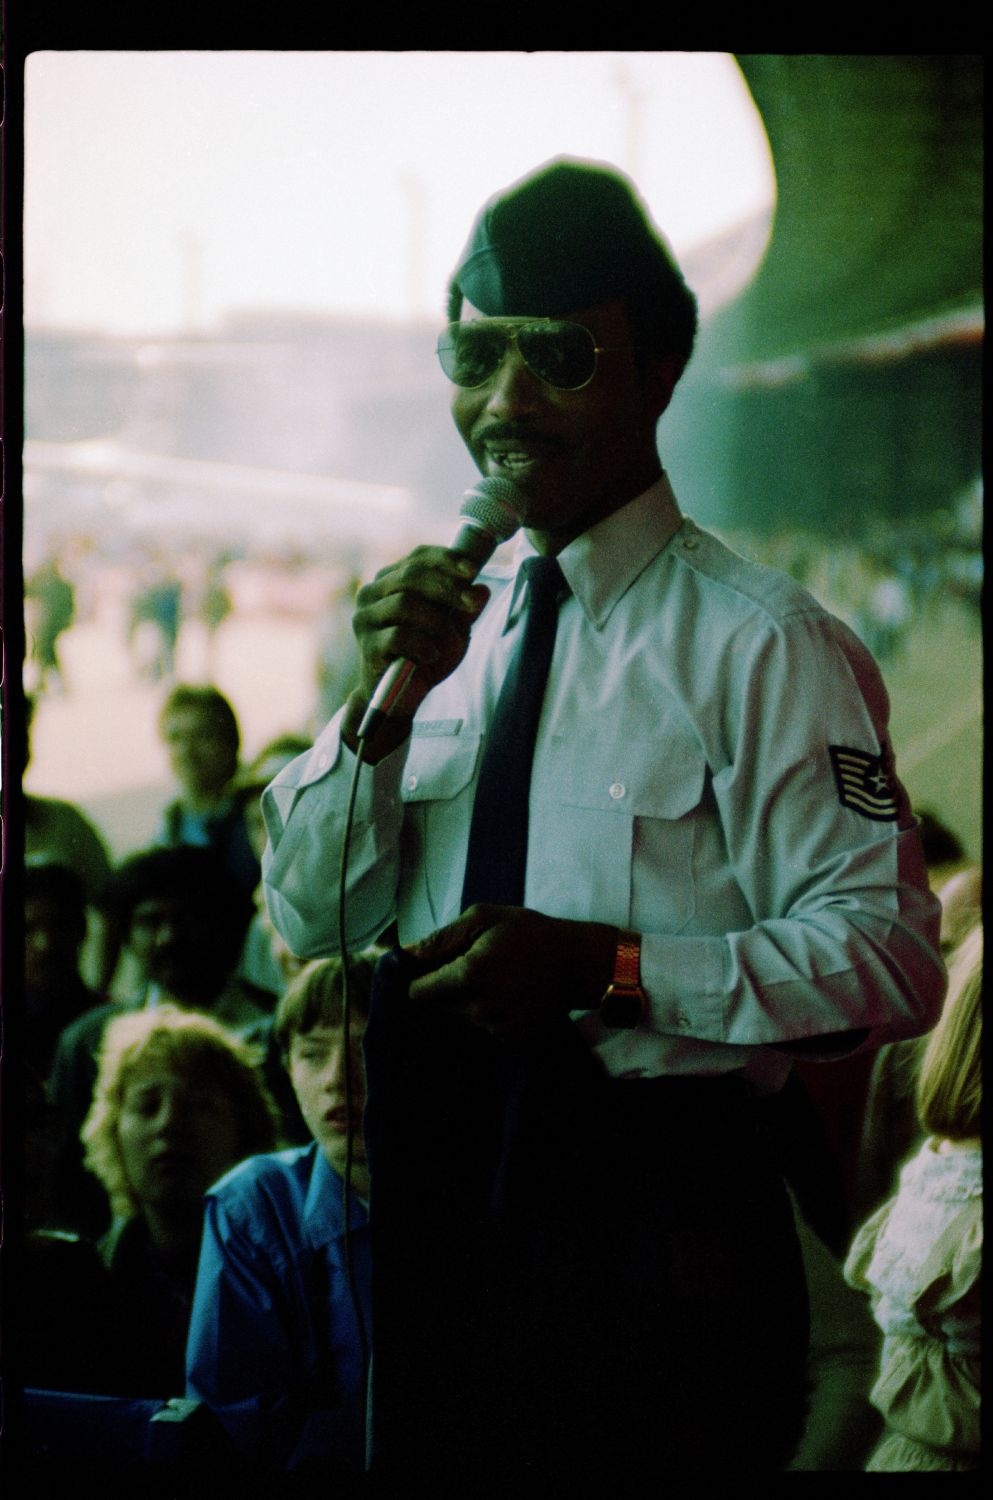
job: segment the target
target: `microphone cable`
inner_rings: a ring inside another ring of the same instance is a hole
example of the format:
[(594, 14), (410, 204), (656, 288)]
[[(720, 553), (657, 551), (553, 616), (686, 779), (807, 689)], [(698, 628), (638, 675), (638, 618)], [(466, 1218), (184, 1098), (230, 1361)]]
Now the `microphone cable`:
[(339, 876), (338, 937), (341, 961), (342, 1023), (343, 1034), (346, 1128), (346, 1154), (343, 1178), (344, 1250), (346, 1281), (359, 1335), (362, 1426), (364, 1434), (368, 1435), (370, 1359), (369, 1337), (354, 1272), (354, 1252), (351, 1221), (352, 1177), (354, 1145), (352, 1060), (351, 1053), (351, 958), (346, 939), (346, 880), (355, 804), (366, 745), (365, 735), (358, 738), (342, 838)]
[[(342, 1021), (345, 1062), (346, 1156), (343, 1186), (345, 1227), (344, 1242), (346, 1279), (359, 1333), (363, 1386), (362, 1407), (369, 1453), (369, 1387), (371, 1371), (370, 1339), (365, 1326), (354, 1274), (354, 1258), (350, 1219), (351, 1189), (354, 1142), (351, 1069), (351, 960), (347, 940), (346, 905), (346, 881), (358, 785), (368, 740), (373, 737), (380, 723), (398, 702), (415, 667), (411, 662), (398, 660), (387, 669), (371, 699), (357, 731), (354, 764), (342, 837), (338, 900), (338, 948), (342, 963)], [(522, 502), (515, 483), (503, 478), (485, 477), (465, 494), (460, 512), (461, 525), (451, 548), (474, 561), (477, 575), (499, 544), (509, 539), (521, 525)]]

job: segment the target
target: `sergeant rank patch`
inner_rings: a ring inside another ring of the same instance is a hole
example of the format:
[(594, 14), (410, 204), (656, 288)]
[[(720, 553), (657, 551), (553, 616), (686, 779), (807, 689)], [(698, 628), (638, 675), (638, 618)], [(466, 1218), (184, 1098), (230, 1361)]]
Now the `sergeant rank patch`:
[(829, 751), (841, 803), (871, 819), (879, 821), (893, 821), (899, 815), (894, 777), (884, 764), (885, 754), (877, 756), (849, 747), (829, 745)]

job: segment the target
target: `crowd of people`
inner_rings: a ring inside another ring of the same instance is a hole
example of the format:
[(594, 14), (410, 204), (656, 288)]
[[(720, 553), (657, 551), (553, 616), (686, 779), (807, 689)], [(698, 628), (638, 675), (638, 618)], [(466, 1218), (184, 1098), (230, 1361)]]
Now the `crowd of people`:
[[(316, 744), (290, 730), (243, 766), (237, 710), (212, 683), (170, 683), (157, 722), (177, 782), (152, 844), (114, 865), (77, 811), (27, 808), (25, 1323), (34, 1462), (114, 1467), (117, 1402), (183, 1413), (244, 1494), (506, 1494), (626, 1493), (648, 1459), (663, 1473), (976, 1470), (980, 1393), (982, 871), (935, 816), (909, 806), (891, 761), (883, 684), (864, 646), (792, 581), (743, 560), (682, 517), (655, 450), (655, 428), (692, 347), (696, 306), (665, 248), (616, 173), (560, 162), (486, 205), (451, 284), (450, 326), (438, 342), (460, 432), (483, 468), (525, 483), (517, 571), (502, 564), (475, 583), (480, 558), (422, 547), (355, 593), (356, 663)], [(416, 667), (399, 711), (375, 709), (375, 686), (398, 655)], [(59, 1397), (86, 1405), (70, 1439), (52, 1425)], [(348, 868), (338, 867), (341, 829), (354, 812), (356, 840)]]
[[(112, 652), (116, 671), (145, 697), (180, 680), (214, 681), (224, 673), (225, 635), (260, 618), (305, 621), (312, 629), (308, 731), (321, 726), (353, 684), (357, 658), (350, 620), (360, 571), (374, 567), (375, 547), (349, 543), (316, 545), (317, 556), (308, 558), (299, 548), (259, 546), (248, 524), (224, 543), (194, 532), (176, 531), (171, 546), (108, 530), (66, 528), (31, 536), (25, 560), (26, 689), (40, 702), (68, 695), (83, 700), (93, 673), (92, 651)], [(26, 519), (29, 530), (40, 518), (30, 512)]]
[[(347, 1108), (342, 1077), (342, 966), (337, 958), (306, 964), (292, 954), (269, 920), (259, 883), (265, 837), (259, 795), (277, 771), (309, 745), (298, 733), (280, 735), (244, 764), (237, 716), (228, 699), (210, 684), (173, 683), (161, 702), (158, 727), (174, 773), (176, 794), (163, 806), (153, 844), (114, 862), (93, 823), (69, 803), (27, 798), (23, 1060), (26, 1094), (26, 1341), (24, 1378), (27, 1388), (159, 1401), (183, 1396), (188, 1387), (231, 1431), (238, 1452), (272, 1468), (279, 1456), (296, 1471), (339, 1450), (348, 1473), (361, 1471), (361, 1344), (354, 1319), (368, 1320), (368, 1269), (354, 1307), (342, 1263), (342, 1175), (345, 1139), (357, 1139), (351, 1177), (357, 1231), (364, 1222), (369, 1184), (361, 1165), (361, 1031), (374, 955), (354, 957), (350, 970), (357, 1020), (349, 1041), (351, 1087)], [(272, 1288), (268, 1322), (255, 1294), (265, 1276)], [(231, 1227), (240, 1213), (245, 1239), (236, 1261)], [(309, 1361), (297, 1367), (305, 1328)]]

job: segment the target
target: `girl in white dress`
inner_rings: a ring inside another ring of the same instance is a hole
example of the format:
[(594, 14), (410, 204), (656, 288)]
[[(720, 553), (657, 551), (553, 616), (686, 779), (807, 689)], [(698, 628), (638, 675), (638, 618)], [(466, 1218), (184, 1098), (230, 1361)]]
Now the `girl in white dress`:
[(980, 1361), (980, 1284), (982, 1241), (981, 1062), (983, 932), (979, 924), (963, 939), (950, 965), (949, 990), (944, 1009), (923, 1056), (917, 1089), (918, 1111), (928, 1139), (901, 1169), (898, 1193), (867, 1220), (854, 1239), (844, 1270), (850, 1284), (870, 1294), (874, 1316), (884, 1335), (880, 1370), (870, 1398), (886, 1420), (886, 1431), (866, 1464), (866, 1471), (969, 1471), (979, 1467), (981, 1370)]

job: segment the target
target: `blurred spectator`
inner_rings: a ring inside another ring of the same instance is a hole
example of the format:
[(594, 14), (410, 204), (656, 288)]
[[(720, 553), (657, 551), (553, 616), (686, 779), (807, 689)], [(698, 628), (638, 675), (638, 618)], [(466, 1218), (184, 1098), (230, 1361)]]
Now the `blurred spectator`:
[(900, 1167), (920, 1139), (914, 1094), (920, 1063), (927, 1041), (927, 1035), (885, 1045), (875, 1054), (868, 1086), (861, 1141), (856, 1162), (853, 1192), (853, 1223), (860, 1223), (894, 1192)]
[(895, 659), (903, 650), (905, 633), (911, 617), (910, 593), (905, 582), (882, 558), (869, 557), (868, 561), (870, 570), (869, 584), (856, 618), (856, 631), (879, 662), (884, 663)]
[(93, 1008), (65, 1029), (57, 1045), (51, 1076), (52, 1092), (66, 1131), (60, 1177), (61, 1200), (73, 1226), (100, 1233), (99, 1209), (82, 1168), (77, 1136), (90, 1106), (96, 1073), (96, 1059), (107, 1024), (123, 1011), (150, 1009), (168, 1001), (209, 1014), (243, 1037), (265, 1043), (271, 1014), (258, 992), (251, 991), (234, 973), (252, 911), (251, 900), (211, 850), (184, 847), (140, 852), (123, 863), (110, 881), (107, 899), (123, 930), (137, 988), (129, 998)]
[[(269, 917), (260, 880), (253, 894), (255, 910), (247, 931), (237, 969), (238, 977), (273, 1008), (289, 983), (304, 965), (291, 951)], [(266, 745), (233, 783), (235, 800), (241, 809), (251, 846), (260, 861), (265, 846), (266, 834), (260, 804), (261, 792), (283, 766), (300, 754), (309, 751), (311, 742), (302, 736), (283, 734)], [(281, 1112), (287, 1141), (296, 1143), (308, 1140), (309, 1135), (285, 1071), (274, 1036), (270, 1033), (264, 1068), (267, 1081)]]
[(319, 633), (317, 651), (317, 686), (314, 729), (317, 734), (343, 704), (356, 683), (360, 660), (357, 642), (352, 626), (355, 598), (362, 579), (354, 572), (329, 600), (327, 612)]
[[(930, 1037), (926, 1035), (882, 1046), (875, 1057), (869, 1082), (860, 1145), (855, 1169), (853, 1198), (856, 1222), (861, 1222), (895, 1192), (901, 1166), (924, 1136), (918, 1116), (915, 1092), (920, 1065)], [(982, 917), (982, 871), (969, 866), (947, 880), (938, 893), (942, 904), (941, 949), (950, 967), (967, 934), (980, 925)]]
[(985, 562), (983, 548), (984, 483), (982, 476), (978, 476), (958, 498), (954, 507), (952, 532), (944, 549), (943, 564), (949, 591), (967, 604), (977, 609), (982, 607)]
[(901, 1170), (898, 1191), (858, 1230), (844, 1269), (848, 1283), (867, 1293), (884, 1338), (878, 1375), (870, 1397), (885, 1420), (886, 1432), (865, 1465), (866, 1472), (970, 1472), (980, 1467), (982, 1203), (982, 1002), (983, 928), (979, 924), (971, 930), (953, 957), (945, 1006), (924, 1051), (916, 1084), (917, 1117), (925, 1139)]
[[(303, 736), (285, 734), (269, 742), (234, 781), (235, 797), (245, 820), (249, 841), (257, 859), (261, 861), (266, 842), (266, 832), (261, 809), (261, 793), (280, 770), (299, 755), (310, 751), (311, 741)], [(247, 933), (238, 972), (246, 981), (277, 996), (302, 965), (290, 952), (270, 920), (259, 880), (255, 892), (256, 911)]]
[(48, 1075), (59, 1036), (70, 1023), (105, 999), (85, 984), (79, 972), (81, 950), (86, 932), (86, 911), (82, 882), (74, 871), (58, 864), (28, 862), (24, 874), (25, 992), (23, 1042), (23, 1057), (42, 1079)]
[[(362, 1404), (364, 1331), (369, 1325), (369, 1251), (365, 1203), (370, 1189), (361, 1126), (364, 1091), (361, 1044), (377, 952), (355, 956), (350, 964), (352, 1028), (347, 1055), (343, 1027), (342, 963), (336, 958), (310, 962), (288, 988), (277, 1011), (275, 1033), (301, 1109), (313, 1138), (307, 1146), (245, 1161), (209, 1192), (187, 1359), (189, 1394), (208, 1402), (240, 1450), (277, 1480), (285, 1470), (330, 1486), (361, 1473), (364, 1443)], [(346, 1243), (344, 1189), (349, 1129), (352, 1133), (351, 1257)], [(356, 1309), (349, 1283), (349, 1258), (355, 1285)]]
[[(17, 1371), (24, 1387), (92, 1393), (108, 1392), (114, 1366), (107, 1349), (113, 1322), (109, 1276), (96, 1247), (88, 1240), (61, 1227), (53, 1181), (59, 1137), (59, 1118), (38, 1073), (29, 1066), (25, 1071), (23, 1150), (24, 1238), (17, 1293)], [(5, 1326), (5, 1344), (9, 1352), (12, 1319)]]
[(171, 1397), (183, 1393), (185, 1376), (185, 1345), (203, 1223), (203, 1195), (211, 1184), (246, 1156), (273, 1149), (278, 1140), (275, 1108), (257, 1070), (253, 1052), (209, 1017), (167, 1006), (117, 1017), (105, 1031), (93, 1104), (82, 1131), (87, 1167), (97, 1176), (109, 1198), (114, 1220), (100, 1247), (111, 1276), (120, 1340), (112, 1394)]
[[(24, 793), (24, 836), (25, 858), (28, 863), (51, 863), (65, 866), (74, 871), (82, 882), (87, 908), (87, 934), (80, 967), (87, 983), (96, 990), (109, 990), (120, 949), (120, 936), (99, 903), (111, 870), (111, 860), (101, 836), (76, 806), (66, 801)], [(22, 746), (24, 770), (29, 765), (31, 752), (31, 728), (36, 707), (34, 699), (26, 695)]]
[(153, 559), (144, 570), (130, 603), (128, 630), (128, 646), (140, 675), (156, 681), (171, 677), (175, 664), (175, 654), (182, 616), (182, 583), (162, 559)]
[(310, 751), (313, 741), (305, 735), (285, 733), (268, 742), (239, 775), (235, 784), (237, 797), (247, 824), (249, 840), (258, 859), (261, 860), (267, 837), (260, 801), (262, 791), (282, 768), (295, 758)]
[[(910, 1149), (916, 1134), (912, 1086), (920, 1050), (920, 1038), (883, 1046), (878, 1052), (863, 1050), (826, 1067), (798, 1060), (793, 1071), (802, 1079), (821, 1117), (830, 1148), (840, 1171), (848, 1210), (846, 1243), (857, 1224), (887, 1195), (901, 1156), (892, 1153)], [(967, 856), (958, 836), (929, 808), (915, 807), (929, 883), (942, 901), (941, 945), (947, 955), (970, 924), (981, 900), (981, 873), (968, 865)]]
[(54, 677), (60, 691), (65, 691), (66, 684), (58, 653), (59, 637), (71, 626), (75, 613), (75, 592), (72, 583), (63, 575), (58, 558), (53, 557), (46, 560), (24, 583), (25, 598), (33, 604), (30, 621), (31, 659), (36, 669), (36, 690), (42, 694), (50, 687), (50, 679)]
[(942, 908), (941, 929), (941, 940), (942, 950), (948, 958), (960, 945), (963, 939), (982, 918), (983, 881), (981, 868), (977, 866), (966, 866), (948, 877), (940, 886), (938, 892)]
[(945, 880), (967, 862), (967, 855), (958, 837), (941, 819), (937, 814), (927, 807), (915, 807), (923, 853), (932, 890), (939, 891)]
[(153, 842), (166, 846), (191, 845), (213, 848), (247, 891), (254, 890), (260, 878), (260, 863), (250, 844), (242, 809), (234, 793), (234, 780), (238, 767), (240, 731), (231, 703), (214, 686), (179, 684), (170, 691), (160, 713), (159, 730), (181, 793), (166, 805)]
[(220, 627), (232, 612), (233, 602), (224, 577), (224, 570), (229, 558), (223, 554), (211, 559), (207, 565), (195, 607), (196, 612), (206, 632), (206, 668), (208, 675), (212, 675), (216, 665), (216, 638)]

